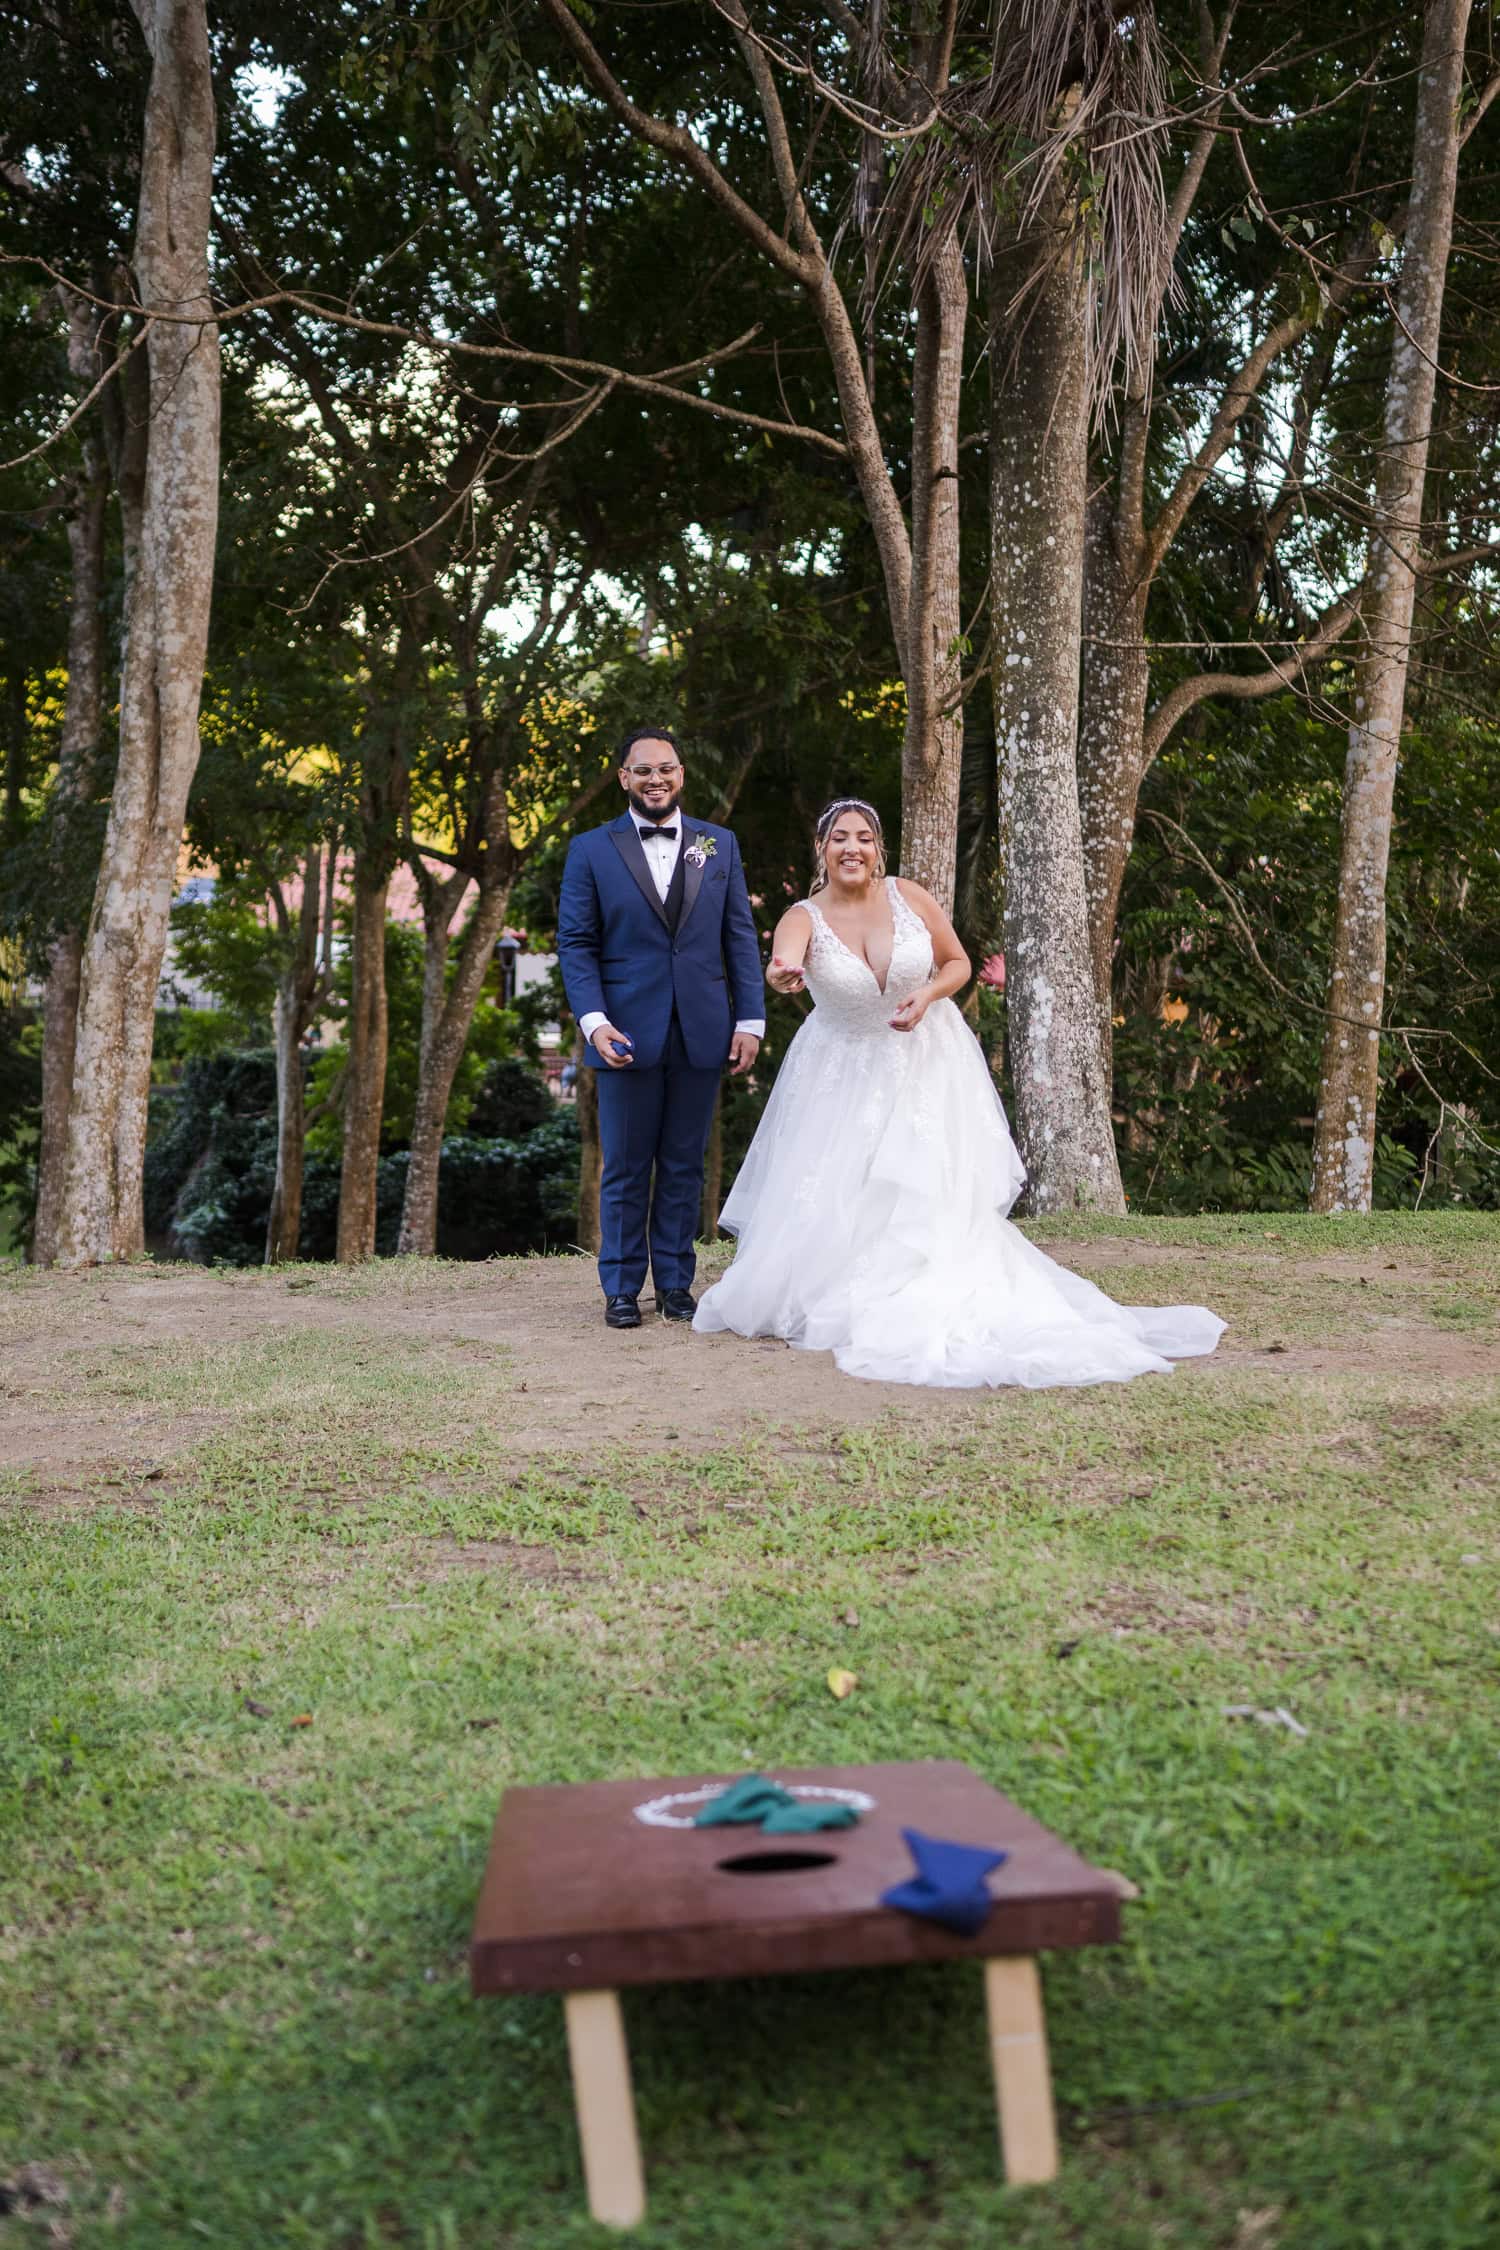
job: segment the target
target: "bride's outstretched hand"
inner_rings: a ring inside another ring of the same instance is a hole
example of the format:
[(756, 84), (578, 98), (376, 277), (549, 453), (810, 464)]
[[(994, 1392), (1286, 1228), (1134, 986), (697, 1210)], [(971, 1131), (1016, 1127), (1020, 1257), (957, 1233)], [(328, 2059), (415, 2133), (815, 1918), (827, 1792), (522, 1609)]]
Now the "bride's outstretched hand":
[(773, 954), (766, 972), (766, 982), (776, 992), (786, 994), (800, 992), (804, 987), (804, 976), (801, 964), (790, 965), (782, 961), (778, 955)]
[(931, 1001), (932, 994), (926, 986), (911, 995), (898, 1006), (890, 1019), (891, 1028), (904, 1032), (912, 1031), (920, 1023)]

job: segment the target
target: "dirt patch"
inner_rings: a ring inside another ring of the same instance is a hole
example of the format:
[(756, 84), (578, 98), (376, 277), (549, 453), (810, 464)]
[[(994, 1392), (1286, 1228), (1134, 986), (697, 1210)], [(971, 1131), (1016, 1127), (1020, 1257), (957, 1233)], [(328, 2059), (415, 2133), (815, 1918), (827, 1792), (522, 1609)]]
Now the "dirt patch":
[(578, 1582), (600, 1575), (580, 1561), (564, 1557), (554, 1548), (504, 1540), (455, 1540), (439, 1537), (425, 1542), (416, 1558), (422, 1578), (444, 1577), (467, 1572), (526, 1580), (535, 1583)]
[(1169, 1600), (1142, 1589), (1106, 1588), (1097, 1600), (1084, 1605), (1079, 1614), (1085, 1628), (1121, 1639), (1136, 1635), (1206, 1639), (1219, 1648), (1239, 1645), (1258, 1618), (1254, 1605), (1239, 1598), (1216, 1602), (1184, 1598)]
[(1500, 1376), (1500, 1345), (1460, 1335), (1449, 1335), (1410, 1323), (1392, 1322), (1365, 1334), (1317, 1344), (1293, 1342), (1263, 1346), (1237, 1345), (1227, 1335), (1214, 1358), (1215, 1366), (1274, 1368), (1297, 1374), (1346, 1374), (1363, 1370), (1390, 1376), (1403, 1372), (1425, 1380), (1440, 1378), (1462, 1383)]
[[(367, 1386), (399, 1371), (419, 1400), (430, 1368), (455, 1444), (482, 1427), (512, 1458), (557, 1464), (619, 1453), (704, 1452), (752, 1435), (776, 1441), (789, 1459), (824, 1457), (846, 1433), (878, 1423), (946, 1437), (987, 1410), (988, 1397), (857, 1381), (840, 1376), (827, 1355), (797, 1352), (775, 1342), (704, 1336), (649, 1316), (638, 1332), (606, 1332), (592, 1263), (569, 1257), (462, 1267), (434, 1264), (228, 1273), (183, 1266), (145, 1266), (88, 1274), (12, 1274), (0, 1289), (0, 1447), (18, 1499), (83, 1504), (101, 1495), (148, 1504), (178, 1457), (256, 1407), (235, 1390), (234, 1349), (284, 1343), (294, 1408), (299, 1371), (306, 1369), (308, 1413), (341, 1353)], [(1468, 1386), (1500, 1371), (1500, 1335), (1431, 1321), (1414, 1259), (1403, 1255), (1403, 1275), (1419, 1292), (1400, 1303), (1391, 1275), (1379, 1300), (1358, 1281), (1375, 1261), (1353, 1255), (1308, 1259), (1306, 1273), (1351, 1284), (1349, 1319), (1309, 1336), (1290, 1325), (1284, 1346), (1263, 1322), (1253, 1339), (1230, 1332), (1211, 1361), (1184, 1364), (1173, 1384), (1219, 1381), (1226, 1373), (1371, 1375)], [(1104, 1238), (1048, 1244), (1063, 1265), (1110, 1274), (1112, 1291), (1126, 1301), (1151, 1301), (1154, 1268), (1202, 1268), (1201, 1300), (1226, 1303), (1294, 1286), (1304, 1267), (1285, 1253)], [(218, 1387), (193, 1400), (194, 1354), (212, 1362)], [(524, 1567), (513, 1555), (451, 1559), (451, 1567)]]
[(826, 1356), (795, 1352), (776, 1342), (704, 1337), (649, 1315), (638, 1332), (605, 1331), (593, 1265), (579, 1258), (497, 1263), (457, 1285), (438, 1267), (429, 1285), (386, 1295), (318, 1283), (175, 1267), (166, 1278), (148, 1268), (113, 1274), (31, 1277), (4, 1302), (0, 1438), (8, 1467), (41, 1471), (47, 1484), (91, 1483), (105, 1467), (137, 1475), (212, 1434), (228, 1417), (208, 1409), (174, 1410), (133, 1401), (113, 1406), (91, 1386), (60, 1395), (60, 1370), (71, 1365), (81, 1377), (107, 1381), (111, 1353), (147, 1354), (156, 1343), (204, 1348), (280, 1334), (368, 1338), (375, 1352), (408, 1348), (461, 1347), (461, 1364), (476, 1366), (485, 1347), (505, 1357), (505, 1446), (518, 1455), (662, 1449), (664, 1444), (707, 1450), (753, 1423), (829, 1426), (831, 1434), (897, 1412), (933, 1413), (938, 1402), (907, 1387), (847, 1381)]

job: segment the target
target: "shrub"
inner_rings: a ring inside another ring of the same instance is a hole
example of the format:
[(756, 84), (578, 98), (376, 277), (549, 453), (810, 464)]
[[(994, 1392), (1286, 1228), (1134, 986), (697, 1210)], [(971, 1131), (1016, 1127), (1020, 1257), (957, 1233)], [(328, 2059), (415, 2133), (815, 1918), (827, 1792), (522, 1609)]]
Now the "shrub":
[[(275, 1171), (274, 1065), (269, 1050), (241, 1050), (190, 1061), (179, 1088), (161, 1091), (158, 1123), (146, 1157), (147, 1230), (168, 1251), (200, 1262), (252, 1265), (262, 1260)], [(445, 1143), (439, 1177), (438, 1252), (448, 1257), (479, 1258), (570, 1247), (575, 1235), (579, 1153), (576, 1115), (554, 1104), (541, 1083), (523, 1072), (546, 1103), (539, 1123), (508, 1136), (452, 1135)], [(307, 1259), (331, 1259), (336, 1246), (340, 1165), (332, 1156), (309, 1154), (305, 1164), (300, 1254)], [(377, 1179), (377, 1252), (394, 1253), (409, 1159), (403, 1149), (381, 1159)], [(522, 1115), (526, 1095), (514, 1096), (511, 1115)]]
[(489, 1065), (463, 1125), (467, 1137), (483, 1139), (518, 1139), (552, 1120), (557, 1106), (543, 1079), (518, 1058), (502, 1058)]

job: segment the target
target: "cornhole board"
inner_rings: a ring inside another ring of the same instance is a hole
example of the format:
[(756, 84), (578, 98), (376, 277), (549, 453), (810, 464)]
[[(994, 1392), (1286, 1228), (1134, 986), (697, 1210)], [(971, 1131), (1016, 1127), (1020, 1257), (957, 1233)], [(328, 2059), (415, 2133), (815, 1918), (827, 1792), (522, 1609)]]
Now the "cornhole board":
[[(1005, 2178), (1017, 2186), (1055, 2177), (1057, 2148), (1037, 1954), (1119, 1939), (1123, 1880), (1094, 1866), (961, 1763), (948, 1761), (775, 1771), (772, 1777), (790, 1789), (850, 1793), (873, 1801), (855, 1828), (775, 1837), (754, 1828), (691, 1826), (709, 1778), (616, 1781), (507, 1790), (499, 1808), (473, 1930), (470, 1961), (474, 1994), (559, 1991), (563, 2000), (588, 2204), (596, 2221), (627, 2228), (644, 2218), (645, 2190), (619, 1991), (624, 1986), (969, 1959), (981, 1963)], [(913, 1872), (901, 1827), (1010, 1855), (987, 1880), (994, 1904), (980, 1932), (968, 1937), (879, 1903), (881, 1893)]]

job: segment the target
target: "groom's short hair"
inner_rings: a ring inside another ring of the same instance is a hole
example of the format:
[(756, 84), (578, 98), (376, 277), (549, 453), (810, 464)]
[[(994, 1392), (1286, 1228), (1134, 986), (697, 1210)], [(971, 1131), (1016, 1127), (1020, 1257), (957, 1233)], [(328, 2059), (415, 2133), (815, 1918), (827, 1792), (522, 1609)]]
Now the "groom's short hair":
[(621, 745), (617, 762), (620, 767), (626, 766), (633, 748), (637, 742), (648, 739), (663, 741), (670, 746), (679, 763), (683, 762), (681, 746), (674, 734), (664, 727), (646, 725), (634, 728), (626, 736)]

